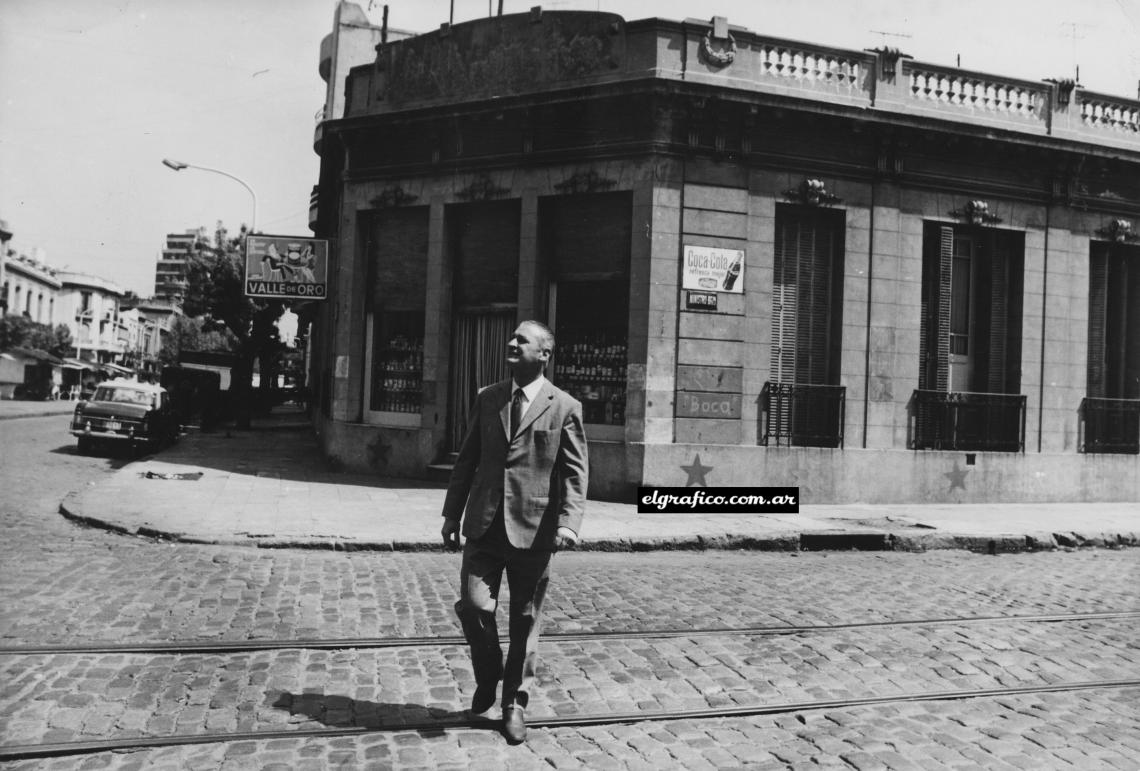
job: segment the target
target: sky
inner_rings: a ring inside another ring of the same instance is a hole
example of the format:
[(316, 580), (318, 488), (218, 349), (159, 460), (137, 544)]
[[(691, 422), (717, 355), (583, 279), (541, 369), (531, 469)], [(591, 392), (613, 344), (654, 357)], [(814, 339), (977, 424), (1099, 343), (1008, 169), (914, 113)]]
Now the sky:
[[(258, 232), (307, 237), (308, 202), (319, 173), (319, 158), (311, 149), (316, 115), (324, 103), (325, 85), (318, 73), (319, 45), (332, 28), (336, 0), (0, 0), (0, 216), (15, 235), (8, 246), (57, 268), (100, 276), (144, 297), (153, 294), (154, 267), (167, 234), (225, 223), (232, 233), (253, 218), (254, 198), (241, 184), (218, 174), (192, 169), (175, 172), (162, 165), (164, 157), (221, 170), (241, 179), (255, 191)], [(556, 0), (542, 4), (547, 10), (599, 10), (617, 13), (629, 20), (655, 16), (675, 20), (721, 16), (756, 33), (858, 50), (887, 45), (923, 61), (1029, 80), (1072, 77), (1079, 63), (1081, 84), (1090, 90), (1135, 99), (1140, 78), (1140, 0), (811, 0)], [(389, 0), (389, 27), (419, 32), (434, 30), (451, 15), (451, 0)], [(455, 24), (496, 12), (498, 0), (453, 0)], [(542, 0), (504, 0), (504, 13), (525, 12)], [(357, 4), (379, 25), (383, 2), (362, 0)]]

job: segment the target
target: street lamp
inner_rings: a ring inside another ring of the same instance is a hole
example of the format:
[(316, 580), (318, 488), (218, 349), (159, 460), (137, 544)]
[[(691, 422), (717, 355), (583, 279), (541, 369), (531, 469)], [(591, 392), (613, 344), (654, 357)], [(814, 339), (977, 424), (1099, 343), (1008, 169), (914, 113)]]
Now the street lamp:
[(253, 213), (249, 233), (253, 234), (256, 230), (257, 204), (257, 197), (252, 187), (246, 182), (240, 178), (223, 170), (191, 164), (170, 159), (163, 159), (162, 164), (175, 171), (180, 171), (187, 168), (191, 168), (219, 174), (229, 178), (241, 184), (250, 194), (253, 200)]

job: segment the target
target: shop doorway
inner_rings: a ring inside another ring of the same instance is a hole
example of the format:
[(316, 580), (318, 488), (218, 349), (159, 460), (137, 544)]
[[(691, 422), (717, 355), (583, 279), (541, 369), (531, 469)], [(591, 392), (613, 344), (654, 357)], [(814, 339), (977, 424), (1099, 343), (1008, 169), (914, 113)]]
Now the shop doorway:
[(452, 282), (452, 320), (450, 360), (450, 388), (448, 398), (448, 443), (450, 451), (458, 450), (470, 422), (472, 408), (479, 389), (508, 377), (506, 362), (506, 343), (516, 323), (517, 312), (521, 206), (518, 200), (447, 205), (445, 212), (445, 227)]
[(459, 311), (454, 315), (454, 328), (452, 334), (451, 364), (453, 369), (448, 413), (450, 417), (449, 436), (451, 451), (458, 451), (469, 424), (472, 409), (479, 389), (507, 378), (506, 346), (515, 325), (516, 310), (512, 308)]

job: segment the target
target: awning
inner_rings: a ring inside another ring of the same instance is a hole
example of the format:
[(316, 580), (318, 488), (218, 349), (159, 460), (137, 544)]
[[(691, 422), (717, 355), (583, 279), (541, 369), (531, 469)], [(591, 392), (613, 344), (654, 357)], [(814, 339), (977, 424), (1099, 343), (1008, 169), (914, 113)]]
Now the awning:
[(104, 363), (99, 365), (104, 371), (111, 375), (133, 375), (135, 370), (111, 363)]
[(33, 359), (50, 364), (58, 366), (63, 364), (62, 361), (49, 353), (38, 349), (33, 349), (18, 347), (10, 349), (12, 353), (27, 359)]
[(63, 361), (64, 362), (63, 367), (67, 369), (79, 370), (98, 371), (98, 365), (91, 362), (72, 358), (64, 358)]

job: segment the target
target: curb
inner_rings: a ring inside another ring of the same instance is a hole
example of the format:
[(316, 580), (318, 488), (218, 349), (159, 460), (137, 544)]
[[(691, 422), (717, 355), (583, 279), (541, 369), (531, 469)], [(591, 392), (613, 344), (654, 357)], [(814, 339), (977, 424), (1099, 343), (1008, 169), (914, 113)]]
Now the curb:
[(10, 414), (0, 415), (0, 421), (28, 418), (33, 418), (59, 416), (69, 416), (74, 413), (71, 411), (50, 411), (46, 412), (41, 412), (21, 414)]
[[(735, 535), (659, 537), (637, 539), (607, 538), (586, 541), (570, 551), (589, 552), (710, 551), (719, 550), (796, 552), (819, 551), (897, 552), (918, 553), (937, 550), (961, 550), (991, 555), (1079, 548), (1107, 548), (1140, 547), (1140, 533), (1090, 535), (1077, 533), (986, 536), (948, 534), (900, 535), (885, 531), (866, 532), (802, 533), (762, 537)], [(331, 538), (279, 537), (213, 537), (143, 526), (133, 529), (82, 513), (79, 501), (80, 493), (70, 493), (59, 505), (61, 516), (80, 524), (122, 534), (178, 543), (249, 547), (263, 549), (302, 549), (351, 552), (395, 552), (418, 553), (441, 551), (442, 544), (432, 541), (349, 541)]]

